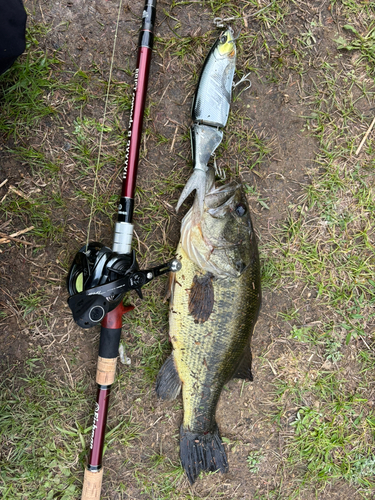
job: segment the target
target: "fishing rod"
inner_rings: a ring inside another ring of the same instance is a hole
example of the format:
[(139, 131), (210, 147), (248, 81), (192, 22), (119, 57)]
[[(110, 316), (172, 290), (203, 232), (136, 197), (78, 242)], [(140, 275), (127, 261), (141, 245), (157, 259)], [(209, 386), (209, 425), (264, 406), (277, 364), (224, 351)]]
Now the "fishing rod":
[(122, 324), (122, 316), (135, 306), (123, 306), (123, 298), (126, 292), (134, 289), (142, 299), (141, 287), (155, 278), (170, 271), (175, 272), (181, 268), (181, 264), (175, 259), (162, 265), (145, 270), (140, 270), (136, 260), (135, 252), (132, 248), (134, 200), (144, 112), (153, 44), (156, 12), (156, 0), (145, 0), (142, 18), (142, 27), (139, 35), (138, 50), (130, 115), (121, 195), (115, 227), (112, 249), (97, 242), (91, 242), (83, 246), (76, 255), (68, 275), (67, 283), (69, 295), (68, 304), (71, 309), (75, 321), (81, 328), (88, 328), (101, 324), (101, 328), (96, 378), (97, 386), (97, 397), (95, 405), (88, 463), (84, 476), (82, 500), (95, 500), (100, 498), (101, 487), (103, 475), (102, 459), (110, 391), (114, 382)]

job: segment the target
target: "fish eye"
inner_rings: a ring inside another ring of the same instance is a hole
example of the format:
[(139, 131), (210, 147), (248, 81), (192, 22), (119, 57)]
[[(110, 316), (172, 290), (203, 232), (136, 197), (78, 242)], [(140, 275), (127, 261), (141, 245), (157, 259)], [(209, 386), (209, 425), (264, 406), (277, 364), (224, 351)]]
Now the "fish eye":
[(221, 43), (223, 44), (227, 42), (227, 37), (226, 35), (222, 35), (220, 38), (220, 43)]
[(247, 210), (245, 205), (243, 203), (239, 203), (236, 207), (235, 209), (235, 213), (240, 217), (243, 217), (246, 213)]

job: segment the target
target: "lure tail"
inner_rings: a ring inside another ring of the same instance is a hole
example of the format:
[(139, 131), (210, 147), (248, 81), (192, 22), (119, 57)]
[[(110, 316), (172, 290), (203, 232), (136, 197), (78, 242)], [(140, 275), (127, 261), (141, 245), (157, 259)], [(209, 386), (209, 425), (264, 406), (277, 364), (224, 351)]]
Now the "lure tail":
[(196, 189), (196, 198), (200, 215), (203, 211), (204, 199), (206, 192), (206, 172), (202, 170), (195, 169), (192, 174), (185, 186), (181, 194), (176, 207), (176, 211), (177, 213), (182, 204), (189, 195)]
[(196, 195), (200, 215), (202, 214), (204, 198), (207, 191), (206, 186), (206, 173), (208, 169), (208, 162), (215, 151), (222, 141), (223, 137), (223, 132), (216, 127), (197, 123), (192, 125), (190, 131), (191, 135), (192, 155), (195, 167), (193, 173), (184, 188), (179, 199), (176, 209), (177, 212), (180, 207), (189, 194), (196, 190)]
[(180, 432), (180, 456), (181, 462), (188, 477), (190, 484), (194, 483), (201, 471), (210, 471), (212, 472), (219, 471), (223, 473), (228, 472), (228, 464), (226, 455), (217, 424), (212, 431), (205, 434), (200, 434), (188, 431), (181, 425)]

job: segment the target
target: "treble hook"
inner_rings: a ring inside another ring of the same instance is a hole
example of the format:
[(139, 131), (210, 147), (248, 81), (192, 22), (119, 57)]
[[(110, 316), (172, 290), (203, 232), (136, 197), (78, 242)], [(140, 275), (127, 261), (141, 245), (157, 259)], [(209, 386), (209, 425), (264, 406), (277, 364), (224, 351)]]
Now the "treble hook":
[[(236, 39), (237, 41), (240, 36), (242, 29), (243, 28), (240, 28), (238, 33), (237, 36), (233, 36), (233, 39), (228, 42), (231, 43), (235, 43)], [(232, 29), (231, 28), (232, 35), (234, 34), (234, 30)]]
[(249, 89), (252, 85), (251, 81), (248, 77), (250, 74), (250, 72), (249, 72), (240, 79), (237, 83), (233, 83), (232, 88), (233, 86), (233, 90), (234, 89), (242, 83), (247, 82), (245, 81), (249, 82), (249, 84), (246, 88), (241, 91), (241, 93)]
[(214, 152), (212, 155), (213, 159), (215, 174), (218, 177), (222, 180), (224, 180), (226, 179), (226, 175), (225, 170), (218, 166), (216, 160), (216, 155)]

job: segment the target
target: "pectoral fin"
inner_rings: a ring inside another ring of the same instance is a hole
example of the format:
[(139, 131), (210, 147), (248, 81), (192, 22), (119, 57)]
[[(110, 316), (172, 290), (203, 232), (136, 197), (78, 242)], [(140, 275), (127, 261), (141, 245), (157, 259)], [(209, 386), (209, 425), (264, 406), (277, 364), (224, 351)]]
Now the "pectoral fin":
[(210, 272), (202, 276), (194, 276), (193, 284), (190, 290), (189, 301), (188, 305), (189, 313), (193, 316), (195, 323), (203, 323), (208, 320), (212, 312), (214, 304), (214, 297), (213, 276)]

